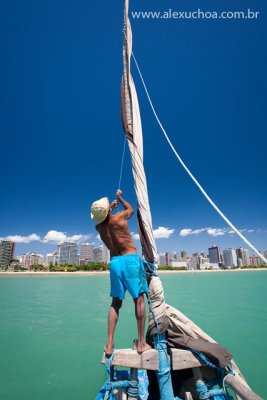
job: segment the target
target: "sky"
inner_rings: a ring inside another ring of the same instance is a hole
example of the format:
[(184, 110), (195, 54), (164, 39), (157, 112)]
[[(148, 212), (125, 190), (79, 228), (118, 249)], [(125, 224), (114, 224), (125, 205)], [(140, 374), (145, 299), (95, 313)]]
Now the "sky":
[[(64, 240), (101, 244), (94, 226), (90, 219), (90, 204), (98, 198), (106, 196), (113, 200), (118, 186), (124, 138), (120, 109), (120, 85), (122, 70), (122, 53), (123, 1), (56, 0), (36, 1), (2, 0), (0, 4), (0, 136), (1, 183), (0, 208), (0, 237), (16, 240), (16, 256), (31, 250), (45, 254), (56, 249), (58, 243)], [(130, 2), (130, 11), (193, 11), (199, 9), (209, 11), (253, 10), (259, 12), (258, 19), (139, 19), (131, 17), (133, 36), (133, 48), (157, 112), (176, 149), (184, 161), (218, 206), (259, 250), (267, 250), (266, 119), (266, 79), (267, 4), (259, 0), (224, 0), (218, 5), (210, 1), (177, 0), (155, 1), (134, 0)], [(241, 241), (211, 207), (172, 154), (152, 114), (135, 67), (131, 67), (138, 93), (143, 127), (145, 165), (154, 230), (159, 252), (170, 251), (206, 251), (212, 245), (219, 245), (223, 248), (244, 246)], [(136, 202), (128, 150), (125, 156), (121, 187), (124, 197), (136, 207)], [(135, 215), (129, 223), (134, 238), (138, 232)]]

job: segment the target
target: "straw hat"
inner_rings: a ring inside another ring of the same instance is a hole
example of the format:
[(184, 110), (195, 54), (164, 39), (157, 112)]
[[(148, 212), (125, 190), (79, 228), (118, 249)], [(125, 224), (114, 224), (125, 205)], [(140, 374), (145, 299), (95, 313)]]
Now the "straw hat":
[(96, 225), (99, 224), (105, 220), (108, 214), (110, 209), (109, 200), (107, 197), (104, 197), (92, 203), (91, 208), (91, 218), (95, 223)]

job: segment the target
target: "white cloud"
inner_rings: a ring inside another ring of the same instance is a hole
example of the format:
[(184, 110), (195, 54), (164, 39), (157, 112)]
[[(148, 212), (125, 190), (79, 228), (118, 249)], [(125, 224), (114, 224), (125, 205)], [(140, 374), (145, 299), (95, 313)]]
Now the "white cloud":
[(97, 234), (96, 238), (99, 240), (101, 240), (100, 235), (101, 234)]
[(167, 239), (173, 234), (174, 230), (175, 229), (171, 229), (159, 226), (161, 227), (156, 228), (158, 229), (153, 230), (153, 232), (155, 239)]
[(45, 236), (43, 240), (44, 243), (50, 242), (54, 242), (58, 243), (59, 242), (63, 242), (68, 237), (62, 232), (57, 231), (53, 230), (50, 230)]
[(208, 228), (207, 231), (208, 235), (210, 235), (214, 237), (217, 236), (221, 236), (225, 235), (226, 231), (226, 230), (224, 227), (223, 229), (219, 228)]
[[(154, 238), (157, 239), (167, 239), (173, 234), (174, 230), (175, 229), (171, 229), (164, 227), (158, 227), (158, 228), (153, 230)], [(140, 235), (137, 233), (131, 232), (132, 238), (135, 240), (140, 240)]]
[(192, 234), (192, 229), (185, 228), (181, 230), (180, 231), (179, 235), (183, 237), (185, 237)]
[(189, 229), (191, 228), (187, 229), (185, 228), (180, 231), (179, 235), (185, 237), (189, 235), (197, 235), (207, 230), (209, 228), (200, 228), (195, 230)]
[(35, 233), (34, 233), (27, 236), (17, 235), (10, 235), (4, 238), (5, 240), (9, 240), (18, 243), (29, 243), (33, 241), (41, 241), (40, 236)]
[[(255, 229), (242, 229), (238, 230), (242, 233), (242, 232), (251, 233), (255, 232)], [(233, 234), (236, 232), (233, 230), (228, 230), (227, 233), (229, 234)]]
[(43, 240), (44, 243), (52, 242), (56, 243), (65, 242), (63, 241), (73, 242), (77, 242), (81, 240), (85, 240), (89, 238), (91, 236), (89, 235), (76, 234), (71, 236), (67, 236), (64, 232), (52, 230), (50, 230), (45, 236)]
[(75, 235), (67, 237), (67, 240), (71, 242), (77, 242), (79, 241), (88, 239), (91, 236), (89, 235), (75, 234)]
[(208, 235), (215, 236), (220, 236), (224, 235), (227, 231), (227, 228), (210, 228), (206, 227), (208, 228), (199, 228), (194, 230), (190, 228), (185, 228), (181, 230), (180, 231), (179, 235), (183, 237), (185, 237), (191, 235), (197, 235), (204, 232), (207, 232)]

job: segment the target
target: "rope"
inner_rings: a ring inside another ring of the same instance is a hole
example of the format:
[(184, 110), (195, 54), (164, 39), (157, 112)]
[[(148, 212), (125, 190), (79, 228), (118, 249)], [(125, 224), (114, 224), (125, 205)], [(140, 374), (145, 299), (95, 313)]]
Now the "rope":
[(127, 139), (125, 134), (124, 144), (123, 147), (123, 151), (122, 155), (121, 164), (120, 170), (119, 181), (118, 189), (120, 189), (121, 186), (122, 174), (124, 162), (125, 154), (126, 141)]
[(180, 163), (197, 186), (202, 193), (208, 201), (228, 225), (262, 260), (263, 262), (267, 264), (267, 259), (255, 248), (253, 244), (248, 241), (245, 237), (231, 222), (222, 212), (212, 200), (207, 193), (194, 176), (185, 164), (175, 149), (168, 136), (156, 112), (151, 99), (146, 85), (140, 69), (136, 59), (132, 51), (132, 55), (140, 77), (142, 83), (145, 91), (153, 113), (169, 145)]

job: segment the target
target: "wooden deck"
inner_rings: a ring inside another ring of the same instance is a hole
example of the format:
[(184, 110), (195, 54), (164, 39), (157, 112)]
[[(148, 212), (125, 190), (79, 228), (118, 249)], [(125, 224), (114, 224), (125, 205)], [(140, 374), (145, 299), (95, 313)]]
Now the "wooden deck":
[[(139, 355), (136, 350), (130, 349), (118, 349), (114, 351), (112, 365), (131, 368), (131, 374), (138, 369), (153, 370), (155, 371), (159, 369), (158, 353), (153, 348)], [(174, 370), (182, 370), (192, 368), (196, 370), (200, 367), (205, 366), (191, 351), (187, 350), (168, 348), (168, 355), (171, 368)], [(233, 388), (239, 398), (246, 400), (262, 400), (261, 397), (257, 396), (249, 387), (242, 377), (238, 373), (234, 376), (228, 375), (225, 381), (227, 385)], [(103, 353), (102, 364), (105, 364), (105, 353)], [(187, 399), (192, 399), (191, 393), (187, 393)], [(122, 394), (126, 395), (125, 390)], [(125, 399), (128, 397), (123, 397), (121, 398)]]
[[(116, 349), (114, 353), (112, 365), (138, 369), (155, 370), (159, 370), (158, 355), (156, 350), (152, 349), (147, 351), (142, 354), (138, 354), (136, 350), (128, 349)], [(173, 370), (181, 370), (189, 368), (198, 367), (203, 365), (200, 361), (191, 351), (178, 349), (169, 349), (170, 365)], [(102, 358), (102, 363), (105, 363), (105, 352)]]

